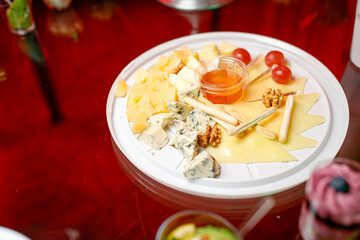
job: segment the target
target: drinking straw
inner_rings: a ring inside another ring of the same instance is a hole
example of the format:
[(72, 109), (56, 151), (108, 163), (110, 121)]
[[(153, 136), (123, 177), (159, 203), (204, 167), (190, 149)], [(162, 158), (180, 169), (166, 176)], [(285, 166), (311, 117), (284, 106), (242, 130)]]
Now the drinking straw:
[(261, 200), (261, 203), (259, 208), (253, 214), (249, 215), (249, 217), (243, 221), (243, 226), (242, 226), (238, 228), (241, 236), (243, 238), (248, 234), (250, 230), (254, 228), (261, 219), (274, 207), (275, 203), (275, 199), (272, 197), (266, 197)]

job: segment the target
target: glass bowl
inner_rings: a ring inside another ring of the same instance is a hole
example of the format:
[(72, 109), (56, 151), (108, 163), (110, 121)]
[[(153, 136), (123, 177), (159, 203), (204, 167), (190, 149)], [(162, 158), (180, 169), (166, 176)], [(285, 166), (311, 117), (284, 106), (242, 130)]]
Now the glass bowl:
[(207, 211), (199, 210), (185, 210), (180, 212), (176, 213), (165, 220), (161, 225), (158, 230), (156, 234), (155, 240), (163, 240), (175, 229), (180, 226), (184, 224), (190, 223), (194, 223), (198, 227), (207, 226), (211, 225), (211, 226), (224, 228), (230, 230), (239, 240), (242, 239), (239, 232), (237, 228), (224, 218), (216, 214)]

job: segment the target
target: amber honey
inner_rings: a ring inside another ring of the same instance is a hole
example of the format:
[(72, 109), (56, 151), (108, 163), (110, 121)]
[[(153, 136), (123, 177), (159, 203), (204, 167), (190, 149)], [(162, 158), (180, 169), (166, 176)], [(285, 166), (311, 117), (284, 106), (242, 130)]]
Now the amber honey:
[(229, 104), (234, 102), (240, 99), (242, 95), (243, 91), (243, 86), (247, 76), (247, 72), (246, 68), (243, 63), (238, 60), (233, 58), (221, 57), (222, 58), (212, 59), (203, 63), (198, 70), (198, 76), (200, 83), (201, 89), (203, 96), (213, 103), (222, 104)]
[(221, 69), (220, 70), (216, 69), (206, 73), (202, 76), (201, 81), (201, 88), (203, 91), (203, 96), (213, 103), (217, 103), (228, 104), (232, 103), (241, 98), (242, 94), (242, 86), (241, 82), (242, 78), (239, 74), (229, 70)]

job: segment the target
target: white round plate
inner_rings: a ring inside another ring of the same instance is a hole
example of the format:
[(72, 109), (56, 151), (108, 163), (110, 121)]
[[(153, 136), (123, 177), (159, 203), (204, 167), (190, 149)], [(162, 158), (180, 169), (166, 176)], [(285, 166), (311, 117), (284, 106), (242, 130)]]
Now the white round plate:
[(0, 239), (3, 240), (31, 240), (22, 234), (11, 229), (3, 227), (0, 226)]
[[(309, 54), (298, 48), (282, 41), (267, 37), (253, 34), (230, 32), (213, 32), (182, 37), (165, 43), (151, 49), (135, 59), (119, 74), (110, 91), (107, 104), (107, 119), (110, 131), (115, 142), (119, 148), (132, 164), (142, 172), (157, 182), (181, 192), (206, 197), (226, 199), (240, 199), (256, 197), (277, 193), (294, 187), (307, 180), (315, 166), (320, 162), (329, 161), (336, 155), (342, 144), (346, 134), (349, 118), (348, 104), (344, 93), (338, 81), (328, 69), (320, 62)], [(196, 179), (190, 180), (185, 178), (178, 167), (183, 157), (177, 149), (167, 146), (155, 153), (136, 139), (130, 128), (126, 115), (126, 106), (127, 98), (115, 98), (115, 93), (119, 79), (123, 78), (130, 86), (134, 84), (132, 77), (133, 73), (140, 67), (148, 68), (154, 64), (161, 55), (169, 56), (173, 50), (185, 45), (194, 50), (199, 50), (206, 44), (218, 44), (222, 41), (226, 41), (236, 46), (240, 46), (247, 49), (253, 57), (260, 53), (265, 54), (269, 51), (276, 50), (283, 52), (291, 66), (294, 77), (306, 76), (308, 80), (305, 86), (304, 93), (318, 92), (321, 96), (309, 112), (309, 114), (323, 115), (325, 119), (324, 123), (314, 127), (301, 134), (319, 141), (317, 147), (288, 152), (296, 157), (298, 161), (283, 163), (221, 164), (221, 177), (212, 179)]]

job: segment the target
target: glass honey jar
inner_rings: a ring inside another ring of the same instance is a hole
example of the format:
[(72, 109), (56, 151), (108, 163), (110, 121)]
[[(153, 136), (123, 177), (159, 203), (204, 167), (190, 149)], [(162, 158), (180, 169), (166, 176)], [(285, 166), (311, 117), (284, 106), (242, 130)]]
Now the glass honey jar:
[(247, 80), (249, 74), (245, 64), (239, 60), (231, 57), (219, 57), (204, 61), (195, 71), (195, 76), (200, 85), (203, 96), (213, 103), (218, 104), (229, 104), (241, 99), (243, 91), (243, 87)]

